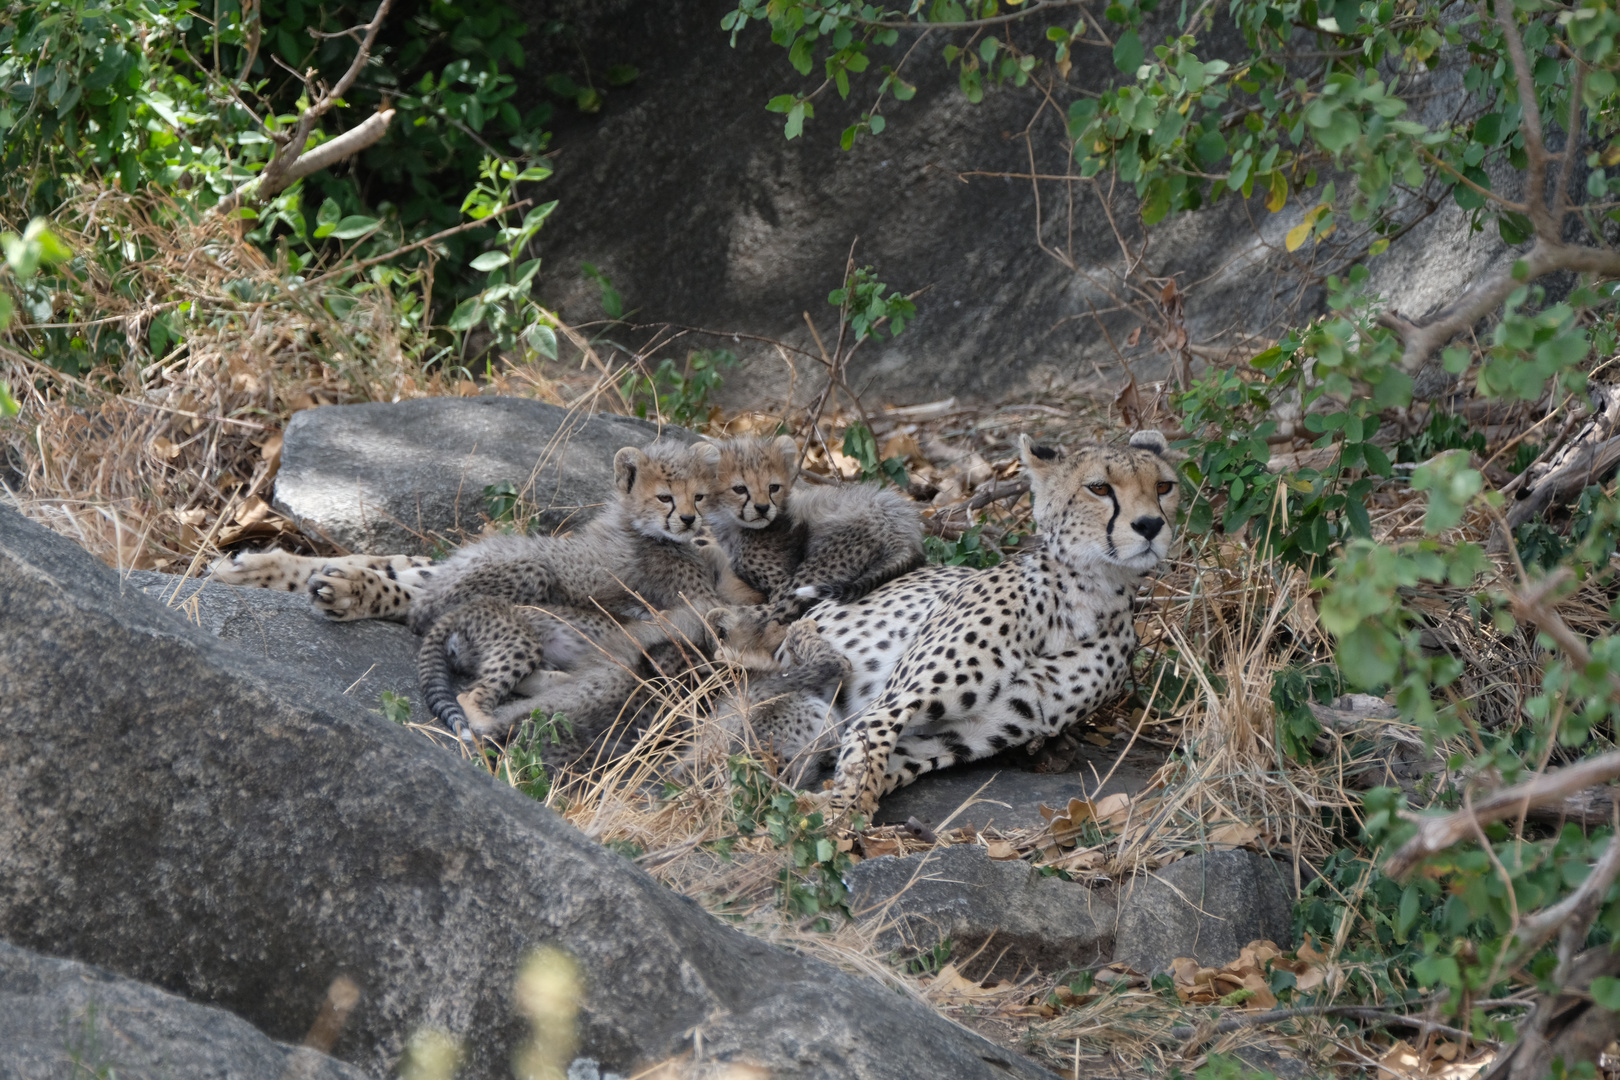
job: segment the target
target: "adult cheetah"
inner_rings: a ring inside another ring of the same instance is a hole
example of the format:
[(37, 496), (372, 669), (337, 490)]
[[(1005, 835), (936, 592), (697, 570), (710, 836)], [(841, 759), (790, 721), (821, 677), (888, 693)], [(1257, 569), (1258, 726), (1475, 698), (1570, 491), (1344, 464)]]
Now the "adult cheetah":
[(1167, 555), (1178, 498), (1177, 475), (1160, 432), (1135, 433), (1126, 448), (1087, 443), (1064, 454), (1020, 438), (1020, 453), (1031, 487), (1043, 547), (988, 569), (930, 566), (891, 581), (855, 603), (822, 602), (808, 612), (829, 645), (849, 661), (852, 669), (839, 696), (846, 717), (831, 798), (834, 809), (870, 813), (881, 796), (931, 770), (980, 758), (1060, 731), (1121, 691), (1136, 642), (1131, 605), (1139, 584)]

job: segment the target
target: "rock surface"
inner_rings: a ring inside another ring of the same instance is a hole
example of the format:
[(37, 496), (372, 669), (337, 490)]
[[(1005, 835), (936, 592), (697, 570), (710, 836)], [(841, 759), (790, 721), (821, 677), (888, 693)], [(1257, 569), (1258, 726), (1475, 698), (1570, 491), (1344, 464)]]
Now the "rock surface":
[[(801, 79), (762, 23), (749, 23), (733, 46), (719, 22), (736, 0), (700, 0), (675, 6), (634, 0), (519, 0), (515, 6), (536, 27), (566, 24), (568, 34), (533, 33), (525, 42), (531, 69), (584, 77), (614, 64), (636, 64), (641, 76), (631, 86), (608, 89), (601, 113), (586, 117), (559, 103), (550, 190), (566, 199), (543, 233), (542, 294), (571, 321), (602, 318), (601, 290), (580, 271), (586, 261), (606, 271), (641, 324), (663, 322), (776, 337), (806, 350), (796, 361), (800, 397), (821, 388), (815, 347), (802, 319), (807, 310), (826, 334), (836, 318), (823, 298), (839, 284), (849, 251), (902, 293), (925, 288), (914, 324), (894, 342), (871, 340), (855, 356), (848, 381), (870, 399), (909, 403), (952, 396), (983, 400), (1058, 384), (1123, 383), (1125, 361), (1142, 382), (1165, 377), (1169, 362), (1147, 334), (1127, 345), (1139, 316), (1116, 310), (1108, 293), (1124, 260), (1114, 223), (1145, 260), (1140, 280), (1175, 277), (1186, 293), (1186, 327), (1195, 345), (1223, 348), (1236, 329), (1274, 337), (1284, 314), (1296, 304), (1302, 321), (1324, 310), (1321, 277), (1339, 256), (1328, 243), (1296, 262), (1281, 243), (1317, 196), (1306, 192), (1272, 215), (1258, 196), (1246, 207), (1235, 200), (1166, 221), (1142, 244), (1134, 198), (1119, 195), (1105, 213), (1100, 188), (1048, 179), (1033, 185), (1024, 175), (1065, 176), (1073, 168), (1061, 120), (1070, 102), (1123, 80), (1105, 46), (1076, 46), (1073, 70), (1047, 107), (1038, 86), (989, 88), (981, 105), (969, 105), (939, 51), (945, 45), (969, 46), (969, 34), (934, 30), (903, 70), (918, 91), (910, 102), (884, 104), (887, 130), (841, 151), (838, 134), (875, 100), (879, 67), (898, 63), (916, 39), (906, 31), (891, 49), (877, 49), (846, 102), (822, 93), (801, 138), (784, 139), (782, 117), (763, 108), (778, 93), (811, 93), (824, 79), (819, 67)], [(1507, 251), (1494, 230), (1472, 233), (1467, 216), (1446, 196), (1439, 209), (1370, 264), (1377, 292), (1403, 312), (1419, 316), (1460, 291)], [(750, 407), (787, 395), (788, 369), (771, 345), (745, 339), (687, 336), (669, 354), (696, 346), (732, 348), (748, 365), (722, 389), (723, 400)], [(1074, 25), (1072, 12), (1060, 11), (995, 29), (999, 35), (1045, 61), (1047, 25)], [(1455, 108), (1456, 66), (1433, 74), (1414, 106), (1442, 115)], [(1231, 21), (1223, 14), (1199, 42), (1199, 55), (1234, 57)], [(1141, 29), (1145, 44), (1174, 33), (1175, 7), (1165, 7)], [(518, 90), (524, 108), (550, 98), (538, 79)], [(1092, 310), (1109, 311), (1100, 334)], [(1072, 256), (1072, 270), (1048, 252)]]
[(487, 519), (485, 487), (510, 483), (525, 505), (539, 511), (530, 528), (548, 531), (590, 514), (611, 492), (613, 454), (626, 445), (641, 445), (662, 434), (688, 442), (695, 438), (690, 432), (629, 417), (583, 414), (521, 397), (417, 398), (400, 402), (328, 406), (296, 412), (286, 428), (273, 504), (313, 537), (322, 537), (353, 552), (369, 554), (430, 554), (440, 545), (478, 532)]
[(1019, 966), (1034, 965), (1050, 972), (1107, 960), (1117, 911), (1107, 893), (1055, 877), (1042, 877), (1031, 864), (1020, 860), (993, 861), (984, 847), (965, 843), (903, 857), (881, 856), (864, 860), (847, 871), (851, 913), (861, 920), (878, 922), (880, 949), (928, 951), (945, 938), (953, 940), (957, 957), (974, 952), (988, 940), (983, 956), (1000, 957), (993, 969), (1009, 974)]
[(332, 1054), (378, 1075), (393, 1070), (410, 1035), (431, 1025), (464, 1040), (463, 1080), (504, 1080), (528, 1026), (514, 1011), (513, 984), (521, 962), (541, 945), (571, 953), (583, 974), (578, 1053), (623, 1076), (689, 1049), (698, 1030), (706, 1060), (756, 1064), (779, 1078), (1049, 1075), (881, 986), (771, 947), (729, 928), (519, 793), (296, 671), (217, 639), (134, 590), (70, 542), (0, 507), (0, 695), (6, 702), (6, 737), (0, 741), (0, 937), (24, 948), (77, 959), (236, 1013), (276, 1040), (302, 1039), (336, 975), (350, 977), (362, 994)]
[(45, 957), (0, 941), (0, 1075), (10, 1080), (81, 1080), (115, 1074), (123, 1080), (366, 1080), (367, 1073), (317, 1052), (273, 1041), (241, 1019), (220, 1009), (198, 1005), (158, 989), (76, 962)]
[(401, 624), (376, 620), (336, 623), (316, 614), (306, 592), (288, 593), (189, 579), (147, 571), (131, 571), (123, 577), (124, 584), (159, 602), (189, 622), (226, 641), (234, 642), (250, 654), (296, 667), (299, 679), (328, 692), (344, 695), (366, 708), (380, 711), (384, 691), (407, 698), (411, 705), (411, 719), (426, 723), (429, 714), (420, 692), (415, 662), (420, 640)]
[[(924, 775), (918, 781), (885, 797), (872, 816), (875, 824), (903, 824), (910, 816), (929, 826), (954, 828), (970, 822), (981, 829), (992, 826), (999, 829), (1038, 828), (1045, 824), (1040, 805), (1062, 810), (1072, 798), (1092, 799), (1120, 792), (1134, 796), (1163, 763), (1162, 755), (1135, 749), (1114, 769), (1121, 743), (1103, 749), (1082, 742), (1074, 761), (1061, 772), (1045, 773), (1030, 772), (1014, 759), (1023, 750), (1017, 749), (984, 761)], [(1108, 782), (1099, 788), (1098, 781), (1108, 775)]]
[(1266, 856), (1246, 849), (1193, 854), (1119, 886), (1119, 917), (1114, 958), (1147, 975), (1163, 971), (1176, 957), (1190, 957), (1205, 965), (1217, 966), (1235, 959), (1243, 946), (1255, 939), (1270, 939), (1286, 949), (1291, 947), (1293, 901), (1286, 866)]

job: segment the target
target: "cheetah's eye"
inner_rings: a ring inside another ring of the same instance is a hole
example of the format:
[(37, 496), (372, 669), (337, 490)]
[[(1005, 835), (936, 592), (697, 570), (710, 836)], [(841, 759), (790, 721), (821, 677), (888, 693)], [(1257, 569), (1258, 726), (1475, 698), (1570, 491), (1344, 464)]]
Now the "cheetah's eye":
[(1160, 481), (1157, 486), (1157, 491), (1160, 496), (1168, 495), (1174, 489), (1175, 485), (1172, 481)]
[(781, 490), (781, 485), (773, 483), (774, 484), (769, 485), (769, 489), (770, 493), (775, 494)]
[(694, 502), (701, 502), (705, 498), (705, 494), (698, 493), (700, 494), (693, 494)]
[(732, 489), (735, 494), (746, 496), (748, 492), (748, 488), (744, 485), (735, 485)]
[(1106, 483), (1098, 483), (1088, 485), (1088, 490), (1100, 497), (1107, 497), (1112, 495), (1112, 487)]
[(673, 504), (674, 501), (672, 496), (668, 494), (659, 494), (657, 497), (660, 502), (667, 504)]

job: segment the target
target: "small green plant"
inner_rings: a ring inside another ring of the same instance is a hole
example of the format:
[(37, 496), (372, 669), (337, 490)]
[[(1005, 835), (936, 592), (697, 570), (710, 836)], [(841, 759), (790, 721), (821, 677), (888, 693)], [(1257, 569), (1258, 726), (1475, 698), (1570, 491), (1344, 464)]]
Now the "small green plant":
[[(837, 842), (829, 836), (822, 813), (801, 814), (796, 793), (782, 789), (756, 760), (740, 755), (730, 758), (729, 767), (733, 784), (733, 814), (737, 833), (748, 837), (762, 830), (778, 848), (788, 851), (790, 858), (779, 874), (777, 889), (778, 900), (790, 914), (812, 918), (816, 930), (831, 930), (833, 913), (848, 917), (847, 894), (842, 878), (852, 863), (848, 854), (839, 850)], [(857, 818), (856, 828), (863, 827)]]
[(544, 715), (541, 710), (536, 710), (522, 722), (517, 733), (502, 751), (487, 750), (485, 754), (494, 758), (497, 771), (504, 771), (509, 784), (533, 799), (543, 801), (551, 791), (551, 779), (543, 761), (543, 749), (573, 735), (574, 727), (562, 713)]
[(1523, 441), (1516, 447), (1514, 456), (1508, 467), (1509, 471), (1516, 475), (1525, 471), (1540, 455), (1542, 448), (1539, 444), (1527, 441)]
[(581, 272), (586, 279), (595, 283), (599, 287), (603, 310), (609, 319), (615, 321), (621, 320), (625, 315), (622, 296), (612, 283), (610, 278), (593, 264), (587, 262), (581, 264)]
[(683, 426), (699, 425), (707, 419), (710, 395), (722, 385), (724, 372), (738, 364), (736, 355), (726, 350), (694, 350), (688, 354), (683, 365), (678, 367), (672, 359), (664, 357), (650, 375), (637, 368), (627, 371), (619, 389), (639, 417), (646, 418), (650, 413)]
[(861, 481), (886, 479), (904, 492), (909, 486), (909, 479), (905, 471), (903, 458), (891, 457), (880, 460), (874, 434), (864, 423), (858, 422), (847, 428), (842, 449), (844, 454), (854, 459), (861, 467)]
[(514, 521), (520, 501), (520, 494), (516, 486), (510, 480), (484, 486), (483, 495), (487, 516), (494, 523), (510, 523)]
[[(34, 219), (25, 228), (21, 235), (8, 231), (0, 234), (0, 251), (4, 254), (5, 267), (12, 282), (26, 284), (34, 278), (41, 266), (49, 267), (69, 262), (73, 253), (50, 229), (44, 219)], [(0, 278), (0, 332), (5, 332), (10, 322), (15, 307), (4, 286), (7, 282)], [(0, 380), (0, 417), (17, 415), (19, 408), (10, 387), (4, 380)]]
[(412, 705), (408, 696), (390, 691), (382, 691), (380, 698), (381, 712), (385, 718), (391, 722), (402, 725), (407, 724), (410, 720), (412, 712)]
[(1460, 449), (1482, 454), (1486, 448), (1486, 440), (1483, 433), (1471, 430), (1465, 417), (1435, 411), (1426, 427), (1409, 438), (1401, 440), (1397, 445), (1397, 462), (1406, 463), (1423, 462), (1442, 452)]
[(930, 535), (924, 537), (925, 554), (930, 563), (986, 568), (998, 565), (1003, 559), (1002, 553), (994, 545), (986, 544), (982, 539), (983, 522), (969, 528), (957, 540), (949, 541)]
[(881, 334), (885, 320), (888, 335), (892, 338), (902, 333), (907, 323), (915, 317), (916, 309), (912, 300), (901, 294), (888, 292), (889, 286), (876, 279), (873, 266), (854, 269), (842, 288), (834, 290), (829, 294), (828, 302), (847, 311), (848, 322), (857, 342), (868, 337)]
[(1336, 668), (1328, 663), (1300, 666), (1291, 666), (1278, 671), (1273, 677), (1271, 698), (1276, 709), (1277, 729), (1285, 752), (1303, 763), (1313, 758), (1311, 747), (1323, 730), (1310, 708), (1311, 701), (1328, 704), (1343, 691), (1343, 681)]
[(954, 942), (947, 936), (929, 949), (903, 960), (904, 971), (915, 976), (930, 976), (937, 975), (949, 961), (954, 948)]

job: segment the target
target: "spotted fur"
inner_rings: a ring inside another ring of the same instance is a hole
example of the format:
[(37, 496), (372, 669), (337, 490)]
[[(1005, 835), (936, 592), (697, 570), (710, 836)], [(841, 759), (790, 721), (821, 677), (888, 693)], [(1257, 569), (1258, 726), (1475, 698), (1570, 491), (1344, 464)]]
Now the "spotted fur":
[(1043, 547), (990, 568), (928, 567), (900, 577), (855, 603), (824, 602), (810, 610), (824, 637), (852, 666), (839, 701), (849, 718), (843, 735), (832, 794), (834, 806), (871, 812), (880, 796), (931, 770), (976, 759), (1059, 732), (1117, 694), (1124, 684), (1135, 639), (1131, 608), (1139, 584), (1167, 555), (1178, 497), (1177, 476), (1159, 432), (1140, 432), (1124, 447), (1087, 444), (1066, 455), (1020, 439), (1020, 452), (1031, 486)]

